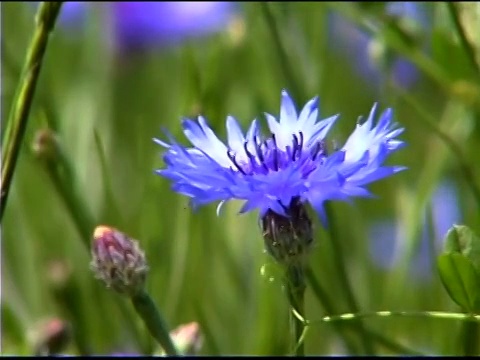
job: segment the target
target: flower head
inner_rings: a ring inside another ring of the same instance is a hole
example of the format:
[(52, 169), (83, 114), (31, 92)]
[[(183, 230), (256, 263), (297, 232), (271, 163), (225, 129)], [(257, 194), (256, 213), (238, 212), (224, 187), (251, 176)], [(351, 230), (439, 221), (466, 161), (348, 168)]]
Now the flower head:
[(388, 155), (402, 146), (403, 142), (395, 138), (404, 131), (392, 124), (392, 112), (389, 108), (380, 115), (378, 122), (374, 124), (377, 106), (374, 105), (367, 120), (362, 124), (358, 124), (342, 148), (330, 154), (326, 150), (325, 137), (337, 118), (333, 116), (318, 122), (318, 98), (310, 99), (298, 115), (294, 104), (287, 92), (283, 90), (279, 120), (270, 114), (266, 114), (270, 135), (266, 137), (261, 136), (257, 121), (253, 121), (245, 135), (232, 115), (227, 117), (226, 124), (228, 135), (227, 144), (220, 141), (201, 115), (197, 122), (187, 119), (183, 120), (184, 133), (194, 147), (183, 147), (169, 134), (169, 143), (154, 138), (156, 143), (167, 149), (163, 157), (167, 168), (156, 170), (158, 174), (172, 180), (174, 190), (191, 198), (194, 207), (217, 201), (221, 204), (232, 199), (245, 200), (241, 212), (259, 209), (262, 218), (269, 210), (283, 216), (288, 216), (290, 205), (294, 199), (299, 203), (309, 202), (319, 215), (323, 215), (323, 203), (328, 200), (346, 200), (354, 196), (370, 196), (369, 192), (363, 187), (367, 184), (398, 172), (405, 168), (397, 166), (389, 167), (381, 165)]

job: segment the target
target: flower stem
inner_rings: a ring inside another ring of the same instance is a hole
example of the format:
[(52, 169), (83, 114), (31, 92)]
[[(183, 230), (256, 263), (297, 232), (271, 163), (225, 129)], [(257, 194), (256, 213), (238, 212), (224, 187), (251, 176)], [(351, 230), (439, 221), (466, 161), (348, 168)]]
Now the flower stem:
[(302, 335), (304, 331), (304, 321), (296, 316), (295, 317), (294, 312), (298, 313), (303, 318), (305, 318), (304, 297), (306, 288), (304, 270), (301, 265), (292, 265), (287, 268), (286, 273), (286, 286), (288, 293), (288, 297), (291, 309), (290, 313), (291, 331), (294, 351), (296, 356), (305, 356), (304, 345)]
[(292, 66), (290, 66), (287, 53), (282, 43), (278, 27), (277, 22), (268, 2), (260, 2), (261, 10), (266, 22), (269, 29), (272, 35), (273, 41), (281, 67), (287, 83), (291, 92), (297, 97), (298, 97), (302, 94), (294, 73)]
[[(316, 278), (311, 268), (306, 268), (306, 277), (308, 281), (310, 287), (312, 291), (316, 297), (321, 303), (324, 309), (327, 314), (333, 314), (336, 312), (333, 305), (327, 295), (327, 291), (324, 289)], [(346, 332), (344, 327), (340, 324), (334, 323), (333, 326), (340, 336), (342, 337), (346, 347), (350, 354), (355, 354), (357, 351), (357, 347), (355, 343), (350, 336)]]
[[(328, 297), (326, 292), (318, 281), (310, 268), (307, 268), (306, 272), (306, 276), (309, 285), (315, 295), (321, 303), (325, 310), (329, 314), (334, 314), (337, 312), (333, 303)], [(365, 326), (365, 328), (371, 338), (377, 343), (385, 348), (398, 353), (414, 355), (420, 355), (422, 354), (394, 341), (381, 334), (374, 331)], [(358, 327), (356, 323), (341, 324), (337, 322), (333, 322), (332, 324), (336, 330), (342, 337), (349, 352), (353, 355), (356, 351), (356, 347), (355, 344), (345, 332), (343, 325), (345, 325), (358, 330)]]
[(61, 155), (56, 163), (48, 163), (45, 165), (45, 169), (51, 181), (61, 198), (67, 210), (70, 214), (77, 231), (87, 249), (89, 249), (90, 243), (90, 237), (93, 231), (95, 222), (92, 215), (88, 210), (85, 203), (78, 194), (76, 190), (73, 186), (73, 173), (69, 161)]
[[(87, 251), (90, 249), (90, 238), (95, 226), (95, 220), (84, 199), (79, 193), (75, 186), (75, 174), (70, 160), (63, 151), (62, 147), (57, 147), (57, 155), (54, 160), (41, 161), (41, 164), (65, 207)], [(124, 317), (126, 325), (130, 328), (136, 330), (135, 321), (131, 312), (127, 311), (126, 304), (120, 299), (116, 297), (112, 300), (116, 303)], [(138, 344), (142, 344), (142, 340), (139, 335), (139, 331), (133, 331), (136, 340)], [(77, 309), (70, 308), (70, 311), (80, 315), (82, 313)], [(85, 347), (80, 342), (76, 342), (81, 350)]]
[(3, 157), (2, 158), (1, 178), (0, 201), (0, 222), (2, 220), (14, 172), (22, 141), (24, 136), (35, 91), (39, 75), (49, 38), (49, 36), (52, 31), (61, 8), (62, 2), (41, 2), (36, 17), (36, 27), (27, 54), (17, 91), (10, 111), (2, 148)]
[(318, 320), (312, 321), (306, 321), (306, 324), (310, 326), (316, 323), (321, 323), (347, 321), (352, 321), (364, 318), (381, 318), (404, 317), (412, 317), (436, 319), (449, 320), (456, 320), (480, 323), (480, 315), (465, 313), (457, 313), (438, 311), (374, 311), (376, 312), (354, 313), (347, 313), (338, 315), (326, 316)]
[(463, 342), (463, 356), (479, 356), (478, 344), (480, 324), (471, 322), (466, 322), (463, 324), (461, 337)]
[(480, 79), (480, 66), (476, 60), (475, 51), (471, 44), (468, 40), (464, 27), (462, 25), (458, 11), (458, 5), (453, 2), (445, 2), (446, 5), (451, 18), (454, 24), (457, 33), (461, 43), (470, 62), (472, 68), (476, 73), (477, 78)]
[(438, 123), (420, 104), (415, 98), (405, 91), (398, 89), (399, 92), (404, 101), (410, 105), (419, 115), (420, 123), (426, 126), (437, 135), (437, 136), (450, 150), (457, 159), (457, 163), (468, 186), (469, 186), (477, 204), (480, 208), (480, 188), (477, 184), (473, 170), (474, 165), (470, 163), (459, 145), (454, 138), (452, 138), (448, 132), (446, 132), (439, 127)]
[[(350, 309), (354, 312), (358, 312), (359, 307), (351, 286), (346, 270), (346, 266), (340, 242), (336, 233), (336, 226), (334, 220), (334, 215), (330, 204), (326, 204), (325, 207), (329, 223), (331, 243), (333, 248), (333, 254), (336, 270), (338, 274), (341, 285), (345, 293), (347, 302)], [(365, 329), (362, 322), (358, 321), (357, 325), (362, 341), (366, 355), (375, 355), (375, 352), (372, 341), (368, 333)]]
[(168, 328), (165, 322), (155, 304), (147, 292), (143, 291), (130, 298), (135, 309), (144, 322), (147, 328), (151, 334), (158, 342), (160, 344), (167, 355), (178, 355), (177, 351), (173, 343), (169, 333)]
[[(423, 51), (416, 46), (412, 46), (408, 40), (409, 36), (399, 27), (397, 23), (393, 22), (383, 22), (384, 26), (381, 31), (388, 40), (385, 44), (388, 48), (403, 56), (416, 65), (419, 69), (439, 86), (451, 98), (457, 99), (466, 105), (473, 108), (478, 112), (480, 111), (480, 97), (478, 94), (480, 89), (477, 84), (469, 83), (468, 97), (462, 92), (456, 91), (455, 82), (449, 74), (430, 57), (426, 55)], [(372, 20), (371, 16), (358, 7), (351, 6), (347, 3), (335, 2), (325, 2), (324, 4), (332, 10), (337, 12), (358, 26), (368, 34), (375, 35), (380, 31), (378, 27), (375, 27), (374, 22), (370, 21), (364, 21), (367, 19)], [(382, 22), (382, 20), (377, 18), (378, 22)]]

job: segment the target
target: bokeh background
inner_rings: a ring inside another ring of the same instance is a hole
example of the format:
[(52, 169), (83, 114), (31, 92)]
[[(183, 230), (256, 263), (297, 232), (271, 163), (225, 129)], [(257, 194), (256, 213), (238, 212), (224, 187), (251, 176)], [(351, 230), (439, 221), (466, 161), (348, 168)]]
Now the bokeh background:
[[(89, 267), (91, 239), (95, 225), (110, 225), (140, 241), (150, 267), (146, 287), (172, 327), (198, 321), (204, 339), (200, 354), (282, 355), (289, 351), (288, 306), (277, 267), (264, 252), (257, 214), (238, 215), (241, 203), (229, 203), (218, 218), (213, 204), (192, 212), (186, 198), (171, 191), (169, 182), (153, 172), (162, 167), (161, 148), (152, 141), (165, 127), (186, 145), (180, 126), (180, 118), (203, 114), (223, 140), (227, 114), (235, 116), (245, 129), (254, 118), (264, 121), (263, 112), (278, 115), (281, 89), (288, 89), (299, 109), (309, 99), (319, 94), (321, 118), (341, 113), (328, 142), (342, 145), (362, 115), (367, 115), (374, 102), (394, 109), (396, 121), (406, 130), (402, 137), (408, 145), (389, 159), (388, 163), (408, 166), (408, 170), (370, 186), (375, 199), (356, 199), (350, 203), (333, 203), (329, 229), (324, 229), (315, 217), (316, 245), (310, 259), (312, 273), (306, 299), (307, 319), (355, 311), (399, 310), (418, 311), (428, 310), (459, 311), (442, 287), (434, 262), (442, 248), (444, 235), (452, 224), (466, 224), (480, 233), (479, 203), (471, 187), (480, 187), (480, 57), (480, 4), (458, 2), (457, 13), (474, 53), (476, 65), (462, 43), (447, 3), (317, 3), (313, 2), (259, 3), (66, 3), (49, 44), (2, 225), (1, 280), (2, 354), (33, 354), (52, 319), (68, 325), (71, 337), (61, 352), (70, 354), (153, 353), (157, 348), (128, 301), (96, 281)], [(389, 317), (365, 319), (377, 354), (463, 354), (464, 324), (452, 320)], [(3, 131), (35, 24), (35, 3), (1, 3), (2, 127)], [(307, 355), (362, 354), (362, 340), (359, 330), (346, 321), (342, 325), (314, 324), (305, 339)], [(58, 141), (62, 154), (48, 160), (48, 139)], [(346, 272), (353, 297), (345, 289), (341, 268)]]

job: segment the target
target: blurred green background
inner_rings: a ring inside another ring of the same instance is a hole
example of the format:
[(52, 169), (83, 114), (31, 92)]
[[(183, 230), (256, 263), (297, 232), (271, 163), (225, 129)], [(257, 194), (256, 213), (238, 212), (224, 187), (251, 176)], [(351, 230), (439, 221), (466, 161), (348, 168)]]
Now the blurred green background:
[[(256, 214), (237, 215), (242, 203), (229, 203), (218, 218), (213, 204), (192, 212), (185, 197), (171, 191), (169, 181), (153, 173), (162, 166), (161, 149), (151, 138), (163, 136), (162, 127), (166, 128), (185, 144), (179, 120), (203, 114), (221, 139), (225, 139), (225, 120), (228, 113), (236, 117), (245, 130), (253, 118), (263, 121), (264, 111), (278, 116), (281, 89), (288, 89), (300, 109), (311, 97), (320, 96), (320, 117), (342, 114), (328, 140), (341, 146), (354, 128), (359, 115), (368, 115), (373, 103), (394, 108), (396, 121), (407, 130), (401, 137), (408, 145), (390, 158), (388, 163), (408, 166), (408, 170), (369, 186), (377, 198), (332, 204), (333, 216), (327, 232), (315, 217), (316, 245), (310, 259), (311, 269), (333, 309), (327, 309), (317, 293), (308, 287), (306, 303), (307, 318), (313, 320), (329, 314), (353, 311), (338, 272), (336, 242), (339, 246), (359, 310), (460, 311), (444, 290), (435, 269), (434, 256), (441, 251), (443, 233), (434, 230), (436, 211), (456, 211), (458, 220), (480, 233), (479, 205), (471, 189), (472, 182), (480, 187), (480, 78), (459, 38), (445, 2), (422, 4), (432, 24), (428, 31), (386, 15), (384, 3), (268, 3), (242, 3), (238, 16), (224, 31), (171, 48), (119, 56), (105, 43), (105, 11), (91, 11), (83, 28), (75, 32), (58, 26), (49, 43), (2, 225), (2, 354), (29, 354), (35, 350), (35, 330), (44, 319), (59, 318), (71, 323), (74, 337), (63, 353), (108, 354), (114, 352), (152, 353), (156, 346), (128, 301), (96, 281), (89, 267), (91, 238), (95, 225), (110, 225), (138, 240), (145, 251), (150, 268), (146, 287), (172, 327), (193, 321), (199, 322), (205, 340), (200, 354), (282, 355), (288, 352), (288, 305), (276, 267), (265, 253)], [(367, 328), (411, 349), (426, 354), (462, 354), (462, 323), (447, 320), (393, 317), (364, 319)], [(35, 22), (31, 3), (1, 3), (2, 41), (2, 131), (8, 114)], [(339, 50), (340, 34), (328, 29), (331, 14), (371, 31), (369, 45), (378, 50), (371, 59), (373, 67), (401, 54), (417, 65), (418, 75), (414, 83), (403, 89), (389, 76), (390, 66), (376, 67), (382, 79), (379, 83), (355, 70), (357, 58)], [(345, 339), (360, 353), (361, 336), (355, 328), (345, 323), (340, 328), (327, 323), (311, 326), (306, 337), (306, 354), (349, 354)], [(39, 130), (49, 128), (55, 133), (71, 172), (63, 191), (32, 147)], [(480, 4), (463, 2), (462, 23), (470, 29), (472, 47), (480, 53)], [(371, 227), (382, 221), (394, 221), (401, 235), (372, 239)], [(438, 187), (446, 183), (455, 196), (432, 201)], [(374, 342), (377, 354), (399, 354), (400, 350)], [(441, 137), (439, 131), (459, 148), (461, 161)], [(389, 266), (380, 266), (375, 257), (394, 256)], [(465, 166), (473, 174), (470, 185), (465, 178)], [(425, 262), (418, 271), (414, 262)]]

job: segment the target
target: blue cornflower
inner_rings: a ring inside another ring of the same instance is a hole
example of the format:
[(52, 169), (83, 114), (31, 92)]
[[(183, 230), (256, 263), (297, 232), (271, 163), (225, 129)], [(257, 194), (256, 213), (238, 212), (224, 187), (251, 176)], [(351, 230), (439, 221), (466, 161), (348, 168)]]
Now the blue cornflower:
[(358, 123), (343, 147), (330, 154), (326, 151), (325, 138), (338, 116), (333, 116), (318, 122), (318, 97), (310, 99), (298, 115), (293, 101), (287, 92), (283, 90), (279, 121), (272, 115), (266, 114), (270, 135), (266, 137), (261, 136), (257, 120), (253, 121), (245, 135), (232, 115), (227, 117), (226, 124), (228, 135), (227, 144), (221, 142), (201, 115), (196, 122), (185, 118), (182, 123), (185, 135), (194, 147), (183, 147), (168, 133), (169, 143), (154, 138), (156, 143), (167, 149), (163, 156), (166, 167), (155, 172), (173, 181), (173, 190), (189, 197), (194, 207), (219, 201), (219, 208), (226, 201), (237, 199), (245, 201), (240, 213), (258, 209), (262, 220), (273, 213), (287, 218), (293, 211), (303, 220), (304, 214), (298, 207), (308, 201), (324, 221), (323, 203), (328, 200), (346, 200), (355, 196), (367, 197), (371, 195), (364, 185), (404, 170), (401, 166), (381, 166), (387, 156), (405, 144), (395, 138), (404, 131), (392, 124), (392, 109), (382, 112), (375, 126), (376, 109), (374, 105), (367, 120), (362, 124)]

